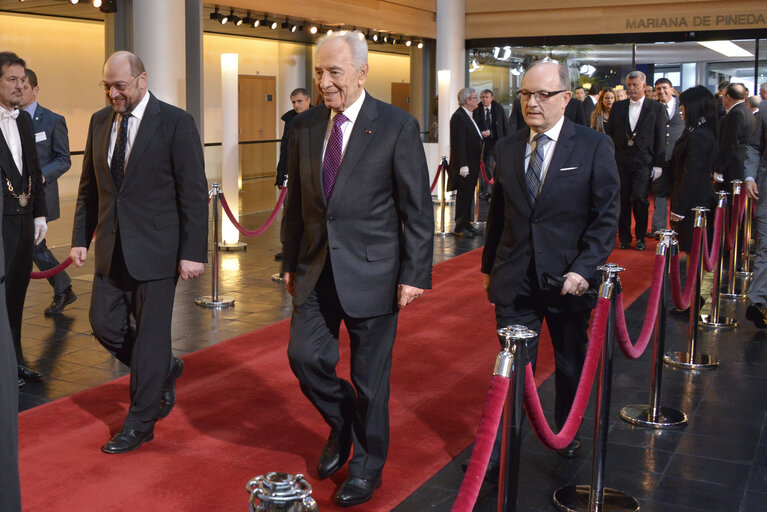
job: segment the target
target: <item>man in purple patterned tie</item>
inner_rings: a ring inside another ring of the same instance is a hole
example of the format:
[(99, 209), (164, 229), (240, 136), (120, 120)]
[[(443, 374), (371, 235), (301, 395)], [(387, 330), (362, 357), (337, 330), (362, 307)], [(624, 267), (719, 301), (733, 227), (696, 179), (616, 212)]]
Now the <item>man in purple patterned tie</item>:
[[(402, 110), (372, 98), (363, 88), (368, 72), (366, 40), (360, 32), (335, 32), (317, 44), (315, 78), (325, 103), (295, 117), (290, 138), (283, 268), (287, 290), (294, 297), (288, 357), (303, 391), (332, 429), (318, 461), (317, 476), (325, 479), (344, 466), (354, 445), (348, 476), (336, 492), (334, 499), (340, 506), (353, 506), (370, 500), (380, 483), (389, 443), (388, 397), (392, 349), (396, 333), (398, 311), (420, 296), (431, 284), (434, 221), (427, 166), (417, 121)], [(351, 383), (337, 376), (335, 368), (339, 358), (338, 334), (343, 320), (351, 339)]]

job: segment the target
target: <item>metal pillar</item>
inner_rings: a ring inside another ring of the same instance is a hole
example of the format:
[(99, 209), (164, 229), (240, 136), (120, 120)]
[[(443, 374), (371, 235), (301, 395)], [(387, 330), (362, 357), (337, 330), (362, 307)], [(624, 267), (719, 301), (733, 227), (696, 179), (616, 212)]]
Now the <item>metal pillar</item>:
[[(725, 218), (720, 236), (720, 247), (717, 264), (714, 270), (714, 275), (713, 286), (711, 296), (711, 311), (709, 315), (701, 315), (700, 320), (702, 326), (715, 329), (729, 329), (737, 326), (737, 322), (733, 318), (719, 316), (720, 302), (721, 295), (719, 292), (721, 284), (723, 269), (723, 261), (726, 242), (727, 223)], [(727, 198), (728, 192), (720, 191), (716, 193), (719, 196), (718, 201), (717, 208), (726, 208)]]

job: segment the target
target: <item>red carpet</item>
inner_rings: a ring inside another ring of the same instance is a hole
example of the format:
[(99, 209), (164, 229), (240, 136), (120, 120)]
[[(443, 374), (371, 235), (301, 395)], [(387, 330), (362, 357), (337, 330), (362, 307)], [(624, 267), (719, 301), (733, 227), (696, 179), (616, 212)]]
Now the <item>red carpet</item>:
[[(316, 480), (313, 467), (328, 431), (322, 419), (301, 393), (287, 363), (288, 320), (187, 355), (184, 375), (178, 384), (178, 402), (172, 414), (155, 426), (155, 440), (133, 453), (115, 456), (102, 454), (99, 448), (122, 423), (128, 407), (127, 377), (27, 411), (20, 415), (20, 457), (24, 511), (55, 510), (70, 512), (230, 511), (247, 510), (246, 482), (252, 477), (274, 470), (307, 474), (321, 511), (339, 509), (329, 501), (334, 489), (346, 476), (345, 468), (325, 482)], [(494, 331), (494, 314), (482, 291), (478, 249), (434, 267), (435, 287), (400, 315), (399, 335), (395, 344), (390, 408), (392, 444), (381, 487), (372, 501), (355, 509), (369, 511), (390, 511), (473, 441), (498, 346)], [(623, 275), (626, 305), (644, 291), (652, 263), (652, 251), (617, 251), (613, 260), (632, 269)], [(542, 339), (538, 382), (550, 375), (553, 364), (550, 345)], [(347, 373), (348, 351), (343, 351), (340, 374)]]

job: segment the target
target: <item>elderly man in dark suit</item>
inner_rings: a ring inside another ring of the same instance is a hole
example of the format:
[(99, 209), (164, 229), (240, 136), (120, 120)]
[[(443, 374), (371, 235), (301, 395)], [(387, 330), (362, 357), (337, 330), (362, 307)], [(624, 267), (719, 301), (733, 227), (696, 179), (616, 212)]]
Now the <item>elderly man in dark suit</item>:
[(147, 91), (147, 74), (141, 60), (132, 53), (121, 51), (111, 55), (104, 64), (102, 85), (111, 106), (94, 113), (90, 122), (76, 207), (70, 256), (77, 267), (84, 264), (92, 237), (95, 233), (95, 272), (90, 312), (90, 320), (94, 335), (103, 346), (130, 369), (130, 409), (122, 427), (101, 449), (112, 454), (131, 451), (152, 440), (155, 422), (169, 414), (176, 401), (175, 384), (183, 369), (183, 361), (171, 355), (171, 321), (176, 284), (179, 277), (185, 280), (201, 275), (207, 255), (208, 206), (202, 147), (194, 121), (186, 112), (159, 100)]
[(606, 124), (605, 133), (614, 141), (615, 155), (620, 177), (620, 204), (619, 233), (620, 249), (628, 249), (631, 245), (631, 218), (633, 210), (635, 225), (636, 249), (642, 251), (646, 247), (644, 239), (647, 231), (649, 210), (649, 192), (651, 182), (662, 175), (662, 167), (666, 161), (666, 113), (659, 102), (645, 98), (646, 75), (640, 71), (632, 71), (626, 77), (626, 87), (629, 99), (615, 102), (610, 112), (610, 122)]
[[(586, 352), (589, 316), (595, 301), (582, 296), (598, 275), (597, 267), (605, 262), (613, 247), (617, 225), (619, 180), (610, 139), (594, 130), (573, 123), (563, 115), (571, 95), (567, 67), (554, 61), (539, 61), (532, 64), (523, 77), (520, 94), (525, 120), (531, 129), (517, 132), (499, 142), (496, 148), (497, 172), (487, 223), (487, 233), (481, 268), (489, 300), (495, 307), (498, 328), (517, 323), (539, 332), (544, 318), (551, 334), (556, 360), (555, 383), (556, 388), (555, 421), (559, 428), (564, 424), (575, 394)], [(542, 281), (543, 273), (564, 277), (564, 285), (561, 290), (544, 289)], [(573, 456), (579, 445), (577, 440), (559, 453), (565, 456)], [(534, 363), (537, 352), (537, 338), (530, 346), (529, 357)]]
[[(484, 89), (480, 95), (481, 104), (473, 112), (473, 117), (475, 122), (480, 128), (484, 143), (484, 147), (482, 157), (488, 179), (492, 178), (495, 163), (494, 156), (494, 150), (496, 142), (501, 138), (507, 135), (508, 131), (508, 126), (505, 112), (502, 106), (494, 100), (493, 92), (489, 89)], [(484, 179), (480, 179), (480, 197), (484, 199), (488, 199), (491, 185), (485, 183)]]
[(45, 217), (47, 213), (41, 173), (35, 146), (35, 136), (32, 119), (29, 114), (17, 108), (21, 103), (23, 86), (26, 80), (24, 60), (11, 52), (0, 52), (0, 150), (0, 165), (2, 176), (4, 201), (3, 208), (3, 221), (5, 268), (5, 290), (7, 301), (7, 310), (18, 366), (18, 385), (22, 386), (25, 381), (40, 381), (44, 375), (33, 370), (27, 366), (23, 356), (21, 341), (21, 329), (24, 304), (31, 271), (34, 245), (44, 239), (47, 229)]
[(652, 235), (657, 231), (665, 229), (667, 225), (667, 200), (671, 193), (673, 184), (672, 167), (673, 150), (676, 142), (681, 136), (685, 126), (673, 85), (667, 78), (659, 78), (655, 83), (655, 90), (658, 97), (658, 102), (665, 108), (665, 161), (662, 167), (662, 175), (651, 184), (654, 197), (654, 211), (651, 224), (651, 231), (648, 236)]
[(722, 96), (722, 104), (726, 113), (720, 126), (719, 139), (719, 150), (717, 159), (714, 165), (715, 172), (714, 177), (723, 190), (731, 190), (730, 181), (735, 180), (743, 180), (745, 176), (745, 170), (749, 144), (757, 128), (757, 122), (751, 111), (746, 104), (747, 92), (742, 83), (731, 83), (726, 88)]
[(450, 124), (450, 152), (447, 189), (456, 191), (454, 236), (472, 238), (480, 232), (471, 224), (471, 213), (475, 190), (480, 172), (480, 163), (483, 152), (483, 139), (480, 128), (474, 120), (473, 113), (477, 108), (479, 101), (476, 92), (473, 88), (463, 88), (458, 93), (458, 108), (451, 117)]
[[(38, 158), (42, 173), (48, 214), (46, 219), (48, 223), (58, 219), (60, 215), (58, 184), (57, 179), (68, 171), (71, 165), (67, 127), (64, 117), (38, 104), (37, 97), (39, 90), (37, 75), (33, 70), (26, 68), (26, 81), (23, 91), (21, 107), (30, 114), (33, 120)], [(65, 270), (47, 279), (54, 291), (52, 302), (45, 310), (45, 316), (51, 316), (61, 313), (65, 307), (78, 299), (71, 287), (71, 280)], [(59, 262), (48, 248), (44, 239), (40, 244), (36, 245), (33, 252), (34, 262), (41, 271), (49, 270), (59, 265)]]
[[(317, 465), (318, 476), (325, 479), (344, 466), (354, 445), (348, 476), (333, 496), (336, 503), (348, 507), (369, 501), (380, 484), (389, 442), (389, 379), (398, 313), (431, 286), (434, 221), (427, 166), (417, 121), (404, 111), (371, 97), (363, 88), (368, 73), (367, 44), (361, 32), (338, 31), (317, 45), (314, 77), (325, 102), (296, 117), (290, 139), (288, 185), (283, 266), (286, 286), (294, 301), (287, 357), (303, 391), (331, 428)], [(335, 374), (339, 355), (338, 335), (343, 320), (351, 341), (351, 383)]]

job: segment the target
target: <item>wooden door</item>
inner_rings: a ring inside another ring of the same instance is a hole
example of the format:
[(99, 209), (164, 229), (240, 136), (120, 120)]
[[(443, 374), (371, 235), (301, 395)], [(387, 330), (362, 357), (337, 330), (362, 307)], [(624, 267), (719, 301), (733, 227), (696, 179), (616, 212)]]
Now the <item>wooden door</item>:
[(241, 75), (238, 78), (240, 162), (242, 174), (242, 199), (241, 214), (273, 208), (275, 201), (275, 190), (274, 185), (278, 146), (277, 142), (258, 142), (262, 141), (273, 141), (279, 137), (276, 131), (276, 77)]
[(391, 83), (391, 104), (400, 108), (408, 112), (410, 111), (410, 83)]

